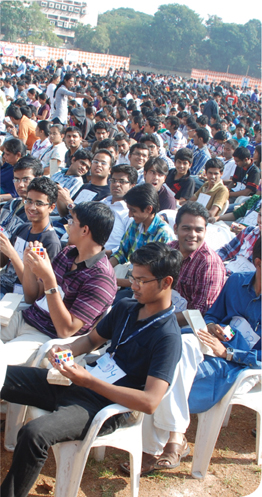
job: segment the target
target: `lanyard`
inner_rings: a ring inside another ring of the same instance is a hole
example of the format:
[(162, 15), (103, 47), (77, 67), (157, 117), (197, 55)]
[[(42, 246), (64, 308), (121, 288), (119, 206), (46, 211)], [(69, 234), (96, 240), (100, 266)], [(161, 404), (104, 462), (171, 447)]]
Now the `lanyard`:
[(244, 184), (244, 182), (248, 177), (248, 175), (250, 172), (255, 166), (254, 163), (246, 172), (245, 176), (244, 177), (241, 181), (241, 184)]
[[(49, 228), (50, 224), (50, 222), (49, 222), (42, 232), (39, 233), (37, 237), (37, 241), (39, 241), (42, 234)], [(32, 228), (31, 226), (28, 231), (24, 246), (24, 249), (22, 250), (25, 250), (28, 239)]]
[(160, 320), (169, 316), (175, 312), (175, 306), (172, 306), (171, 309), (161, 316), (157, 318), (156, 318), (137, 330), (137, 331), (130, 335), (123, 341), (121, 343), (121, 339), (125, 330), (130, 317), (130, 313), (128, 316), (126, 320), (123, 328), (121, 332), (117, 343), (112, 353), (111, 351), (110, 357), (114, 357), (116, 351), (119, 346), (124, 344), (131, 340), (131, 339), (135, 337), (147, 328)]

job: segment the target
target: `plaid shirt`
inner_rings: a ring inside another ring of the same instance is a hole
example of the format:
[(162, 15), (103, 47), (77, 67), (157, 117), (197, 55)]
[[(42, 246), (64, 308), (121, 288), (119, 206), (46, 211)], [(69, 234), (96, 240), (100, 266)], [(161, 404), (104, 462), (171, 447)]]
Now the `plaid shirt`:
[(235, 257), (237, 254), (243, 256), (252, 261), (252, 254), (255, 243), (260, 236), (260, 230), (258, 226), (254, 228), (253, 226), (249, 226), (243, 230), (236, 236), (227, 244), (220, 248), (217, 253), (223, 261), (227, 261)]
[(166, 243), (170, 242), (175, 239), (175, 235), (170, 227), (166, 222), (161, 219), (159, 215), (156, 215), (146, 232), (144, 232), (143, 223), (138, 224), (133, 221), (128, 228), (121, 241), (120, 246), (118, 251), (113, 254), (113, 255), (117, 260), (119, 264), (123, 264), (127, 262), (131, 254), (137, 249), (145, 245), (150, 242), (154, 242), (158, 241), (161, 242)]
[[(223, 264), (218, 255), (203, 242), (200, 247), (191, 254), (185, 259), (183, 261), (178, 280), (175, 288), (187, 301), (187, 308), (199, 310), (204, 315), (215, 301), (224, 285), (226, 272)], [(168, 244), (173, 248), (179, 250), (179, 240)]]
[[(76, 247), (69, 246), (59, 253), (54, 260), (52, 266), (57, 280), (57, 284), (61, 287), (64, 293), (63, 302), (69, 313), (84, 322), (84, 326), (74, 335), (81, 335), (85, 333), (93, 327), (98, 317), (113, 303), (116, 292), (116, 280), (114, 275), (114, 271), (106, 255), (104, 250), (95, 256), (82, 262), (77, 265), (77, 269), (71, 271), (72, 266), (78, 253)], [(50, 314), (38, 306), (36, 302), (22, 313), (26, 322), (41, 332), (53, 338), (57, 337), (56, 330), (51, 319)]]

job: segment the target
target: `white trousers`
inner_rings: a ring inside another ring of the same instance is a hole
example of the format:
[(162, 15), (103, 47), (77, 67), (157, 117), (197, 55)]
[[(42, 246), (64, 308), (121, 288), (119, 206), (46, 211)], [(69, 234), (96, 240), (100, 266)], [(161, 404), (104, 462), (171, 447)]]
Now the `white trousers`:
[(175, 374), (176, 378), (174, 383), (170, 388), (153, 415), (145, 415), (144, 418), (142, 434), (143, 438), (143, 451), (153, 455), (157, 455), (162, 454), (164, 448), (169, 438), (170, 432), (174, 432), (185, 433), (190, 423), (190, 415), (188, 403), (188, 399), (190, 392), (197, 370), (199, 364), (203, 361), (204, 357), (200, 349), (199, 341), (195, 335), (191, 334), (182, 334), (182, 356), (177, 366), (178, 370)]

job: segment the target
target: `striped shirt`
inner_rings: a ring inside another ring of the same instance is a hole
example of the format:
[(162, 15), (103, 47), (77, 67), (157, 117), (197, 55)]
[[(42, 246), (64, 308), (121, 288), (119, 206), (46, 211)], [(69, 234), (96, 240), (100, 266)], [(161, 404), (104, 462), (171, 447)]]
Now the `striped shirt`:
[(197, 175), (202, 172), (206, 163), (211, 157), (210, 153), (206, 145), (204, 145), (200, 150), (197, 146), (193, 151), (193, 163), (190, 170), (190, 174), (193, 175)]
[[(193, 252), (186, 258), (183, 261), (178, 280), (175, 288), (187, 301), (187, 308), (199, 310), (204, 315), (209, 308), (210, 308), (217, 298), (224, 285), (226, 272), (223, 264), (219, 256), (203, 242), (198, 249)], [(179, 250), (179, 241), (175, 241), (169, 244), (172, 248)]]
[(220, 248), (217, 253), (223, 261), (227, 261), (233, 258), (237, 255), (240, 255), (245, 257), (252, 262), (253, 248), (257, 240), (260, 236), (260, 229), (257, 225), (255, 228), (252, 226), (248, 226), (243, 230), (227, 244)]
[[(80, 335), (85, 333), (92, 328), (100, 315), (113, 303), (117, 289), (114, 271), (106, 255), (104, 250), (95, 256), (78, 264), (76, 269), (72, 271), (70, 270), (78, 254), (77, 248), (70, 246), (61, 251), (54, 260), (52, 266), (57, 280), (57, 284), (61, 287), (64, 293), (63, 302), (70, 314), (84, 322), (83, 327), (74, 335)], [(42, 297), (26, 310), (22, 312), (26, 322), (46, 335), (52, 338), (57, 337), (57, 334), (49, 313), (42, 309), (36, 304)]]

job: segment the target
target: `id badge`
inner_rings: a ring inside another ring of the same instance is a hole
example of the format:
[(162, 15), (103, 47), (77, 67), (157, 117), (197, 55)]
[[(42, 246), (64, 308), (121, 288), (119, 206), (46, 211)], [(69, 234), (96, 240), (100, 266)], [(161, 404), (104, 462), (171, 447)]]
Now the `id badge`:
[(23, 294), (23, 286), (20, 284), (15, 284), (13, 288), (13, 293), (22, 294)]
[(94, 368), (87, 365), (85, 368), (95, 377), (108, 383), (112, 384), (114, 383), (126, 375), (126, 374), (116, 363), (114, 359), (110, 357), (109, 353), (105, 353), (104, 355), (97, 360), (97, 364)]

